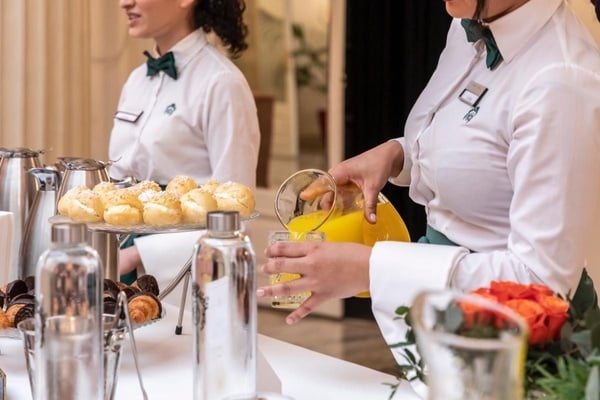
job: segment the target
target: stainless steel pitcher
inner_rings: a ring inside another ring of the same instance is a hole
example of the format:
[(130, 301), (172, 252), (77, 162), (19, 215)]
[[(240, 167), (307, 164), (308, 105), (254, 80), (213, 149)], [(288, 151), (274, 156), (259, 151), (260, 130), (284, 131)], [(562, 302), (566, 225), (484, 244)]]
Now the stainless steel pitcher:
[[(110, 162), (105, 162), (87, 158), (65, 157), (58, 157), (59, 162), (64, 168), (62, 179), (56, 198), (57, 202), (68, 190), (76, 186), (86, 186), (91, 189), (100, 182), (110, 181), (107, 171)], [(108, 232), (88, 229), (86, 240), (88, 244), (98, 252), (104, 267), (104, 276), (115, 281), (119, 279), (118, 268), (118, 260), (119, 242), (116, 234)]]
[(28, 216), (24, 231), (23, 238), (20, 249), (21, 262), (20, 263), (19, 278), (23, 278), (30, 275), (35, 275), (37, 261), (40, 255), (49, 247), (51, 240), (51, 224), (48, 220), (56, 214), (56, 205), (57, 201), (56, 196), (60, 182), (60, 174), (57, 170), (50, 168), (33, 168), (28, 171), (36, 180), (38, 189), (36, 194)]
[(44, 152), (24, 148), (8, 149), (4, 148), (0, 148), (0, 210), (13, 212), (14, 216), (14, 235), (10, 279), (13, 280), (18, 277), (20, 260), (19, 255), (19, 251), (27, 218), (37, 190), (35, 178), (26, 172), (29, 170), (41, 166), (39, 155)]

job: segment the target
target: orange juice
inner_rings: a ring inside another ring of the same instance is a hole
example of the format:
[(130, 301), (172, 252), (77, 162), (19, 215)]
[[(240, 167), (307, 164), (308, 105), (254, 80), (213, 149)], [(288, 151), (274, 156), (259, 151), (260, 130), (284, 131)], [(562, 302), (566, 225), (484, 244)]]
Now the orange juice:
[[(352, 242), (372, 246), (378, 241), (384, 241), (388, 240), (410, 242), (410, 237), (406, 225), (392, 204), (387, 199), (377, 204), (377, 222), (373, 225), (365, 220), (363, 210), (361, 209), (344, 214), (334, 212), (316, 231), (325, 233), (325, 240), (332, 242)], [(328, 210), (322, 210), (296, 217), (287, 224), (288, 230), (292, 232), (306, 232), (312, 230), (327, 214)], [(369, 292), (357, 294), (357, 297), (369, 297)]]
[[(364, 219), (363, 210), (357, 210), (344, 214), (336, 213), (332, 214), (328, 220), (316, 230), (325, 233), (325, 240), (333, 242), (353, 242), (373, 246), (376, 241), (390, 240), (399, 241), (410, 241), (409, 233), (403, 220), (390, 202), (380, 202), (377, 206), (377, 224), (371, 224)], [(312, 230), (321, 221), (328, 211), (322, 210), (293, 218), (287, 225), (289, 231), (294, 232), (306, 232)]]

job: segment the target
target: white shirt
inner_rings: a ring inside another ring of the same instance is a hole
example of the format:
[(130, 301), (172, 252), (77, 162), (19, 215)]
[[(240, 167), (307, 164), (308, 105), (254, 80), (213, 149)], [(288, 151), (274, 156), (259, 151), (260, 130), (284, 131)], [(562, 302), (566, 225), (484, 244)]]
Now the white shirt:
[[(423, 290), (450, 287), (465, 291), (488, 285), (492, 279), (543, 283), (563, 294), (575, 289), (584, 264), (600, 286), (600, 52), (590, 36), (563, 0), (531, 0), (521, 7), (489, 25), (504, 59), (495, 70), (489, 70), (485, 63), (486, 48), (482, 42), (469, 43), (459, 20), (453, 21), (437, 69), (410, 113), (405, 128), (405, 137), (399, 140), (405, 151), (405, 163), (402, 173), (391, 181), (410, 186), (410, 198), (426, 207), (428, 224), (462, 247), (427, 244), (384, 242), (375, 245), (370, 262), (371, 293), (374, 313), (388, 342), (393, 343), (403, 339), (403, 330), (393, 318), (395, 307), (411, 304), (414, 295)], [(459, 96), (471, 81), (488, 88), (468, 120), (466, 116), (473, 107), (461, 101)]]
[[(252, 93), (244, 76), (230, 60), (207, 42), (204, 32), (200, 29), (191, 33), (172, 48), (178, 73), (178, 79), (174, 80), (162, 71), (152, 77), (146, 76), (146, 64), (141, 65), (132, 72), (122, 91), (109, 144), (109, 158), (116, 161), (110, 168), (110, 175), (118, 179), (131, 174), (138, 179), (150, 179), (164, 185), (175, 176), (181, 174), (194, 177), (200, 183), (212, 178), (224, 182), (231, 180), (251, 187), (255, 186), (257, 161), (260, 138), (256, 107)], [(129, 121), (139, 115), (135, 122)]]
[[(115, 178), (130, 176), (166, 184), (175, 176), (181, 174), (191, 176), (200, 184), (209, 179), (216, 179), (222, 182), (235, 181), (254, 188), (260, 138), (256, 108), (252, 93), (244, 76), (230, 60), (207, 42), (203, 31), (199, 28), (172, 47), (179, 79), (174, 80), (162, 71), (152, 77), (146, 76), (146, 63), (132, 72), (122, 91), (109, 146), (109, 158), (116, 161), (110, 168), (110, 175)], [(203, 231), (144, 236), (134, 240), (147, 273), (154, 275), (162, 289), (170, 283), (192, 254), (195, 243)], [(165, 301), (178, 304), (181, 294), (181, 285)]]

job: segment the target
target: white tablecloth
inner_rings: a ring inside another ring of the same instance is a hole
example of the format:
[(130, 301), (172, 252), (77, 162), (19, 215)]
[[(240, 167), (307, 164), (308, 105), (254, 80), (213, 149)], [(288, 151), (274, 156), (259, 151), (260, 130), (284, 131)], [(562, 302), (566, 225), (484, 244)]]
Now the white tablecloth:
[[(312, 351), (259, 334), (258, 348), (281, 382), (282, 393), (292, 396), (296, 400), (353, 400), (388, 399), (391, 390), (385, 383), (396, 382), (393, 376)], [(164, 319), (151, 325), (136, 330), (135, 334), (144, 384), (150, 400), (192, 399), (192, 338), (189, 312), (184, 316), (183, 335), (174, 335), (178, 309), (166, 304), (166, 315)], [(0, 337), (0, 366), (7, 374), (7, 400), (31, 400), (22, 344), (20, 340)], [(124, 349), (117, 385), (116, 400), (141, 399), (141, 395), (135, 370), (135, 366), (130, 348), (127, 344)], [(259, 362), (258, 378), (258, 389), (271, 390), (279, 387), (268, 366)], [(394, 398), (403, 400), (418, 399), (408, 384), (404, 383)]]

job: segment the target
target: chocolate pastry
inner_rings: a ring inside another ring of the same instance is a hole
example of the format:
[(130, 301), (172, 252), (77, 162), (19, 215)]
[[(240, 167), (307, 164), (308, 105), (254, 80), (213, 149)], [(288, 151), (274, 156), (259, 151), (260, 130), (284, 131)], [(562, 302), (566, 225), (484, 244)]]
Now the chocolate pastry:
[(14, 304), (34, 304), (35, 302), (35, 296), (27, 292), (18, 295), (10, 300), (7, 306), (8, 307), (9, 307)]
[(18, 279), (8, 283), (4, 292), (6, 296), (5, 302), (9, 302), (15, 297), (21, 294), (27, 293), (28, 289), (26, 283), (22, 279)]
[(162, 312), (162, 306), (160, 301), (154, 294), (141, 292), (136, 294), (129, 299), (128, 304), (130, 318), (134, 323), (141, 324), (160, 317)]
[(117, 283), (105, 277), (103, 285), (104, 289), (105, 292), (109, 292), (111, 296), (115, 299), (116, 299), (120, 290), (121, 290)]
[(3, 310), (4, 308), (5, 303), (6, 295), (4, 291), (0, 289), (0, 310)]
[(117, 283), (119, 289), (121, 290), (125, 289), (128, 285), (124, 283), (119, 281), (120, 282), (116, 282), (116, 285)]
[(115, 315), (116, 313), (117, 305), (117, 301), (113, 298), (109, 297), (105, 297), (103, 301), (103, 313), (108, 314)]
[(149, 292), (157, 296), (159, 295), (159, 286), (157, 281), (155, 277), (151, 275), (146, 274), (139, 277), (131, 286), (137, 287), (143, 292)]
[(24, 278), (24, 282), (25, 282), (28, 289), (28, 291), (33, 291), (35, 288), (35, 276), (31, 275)]
[(34, 316), (34, 305), (32, 304), (26, 304), (16, 312), (14, 319), (14, 325), (15, 327), (22, 321), (29, 318), (33, 318)]
[(122, 290), (126, 295), (127, 299), (129, 299), (134, 295), (138, 293), (141, 293), (141, 291), (139, 288), (132, 286), (128, 286), (130, 287), (127, 287)]
[(6, 311), (6, 315), (8, 319), (9, 325), (11, 327), (15, 327), (15, 318), (17, 313), (24, 307), (25, 307), (25, 304), (21, 303), (16, 303), (9, 305), (9, 306)]

